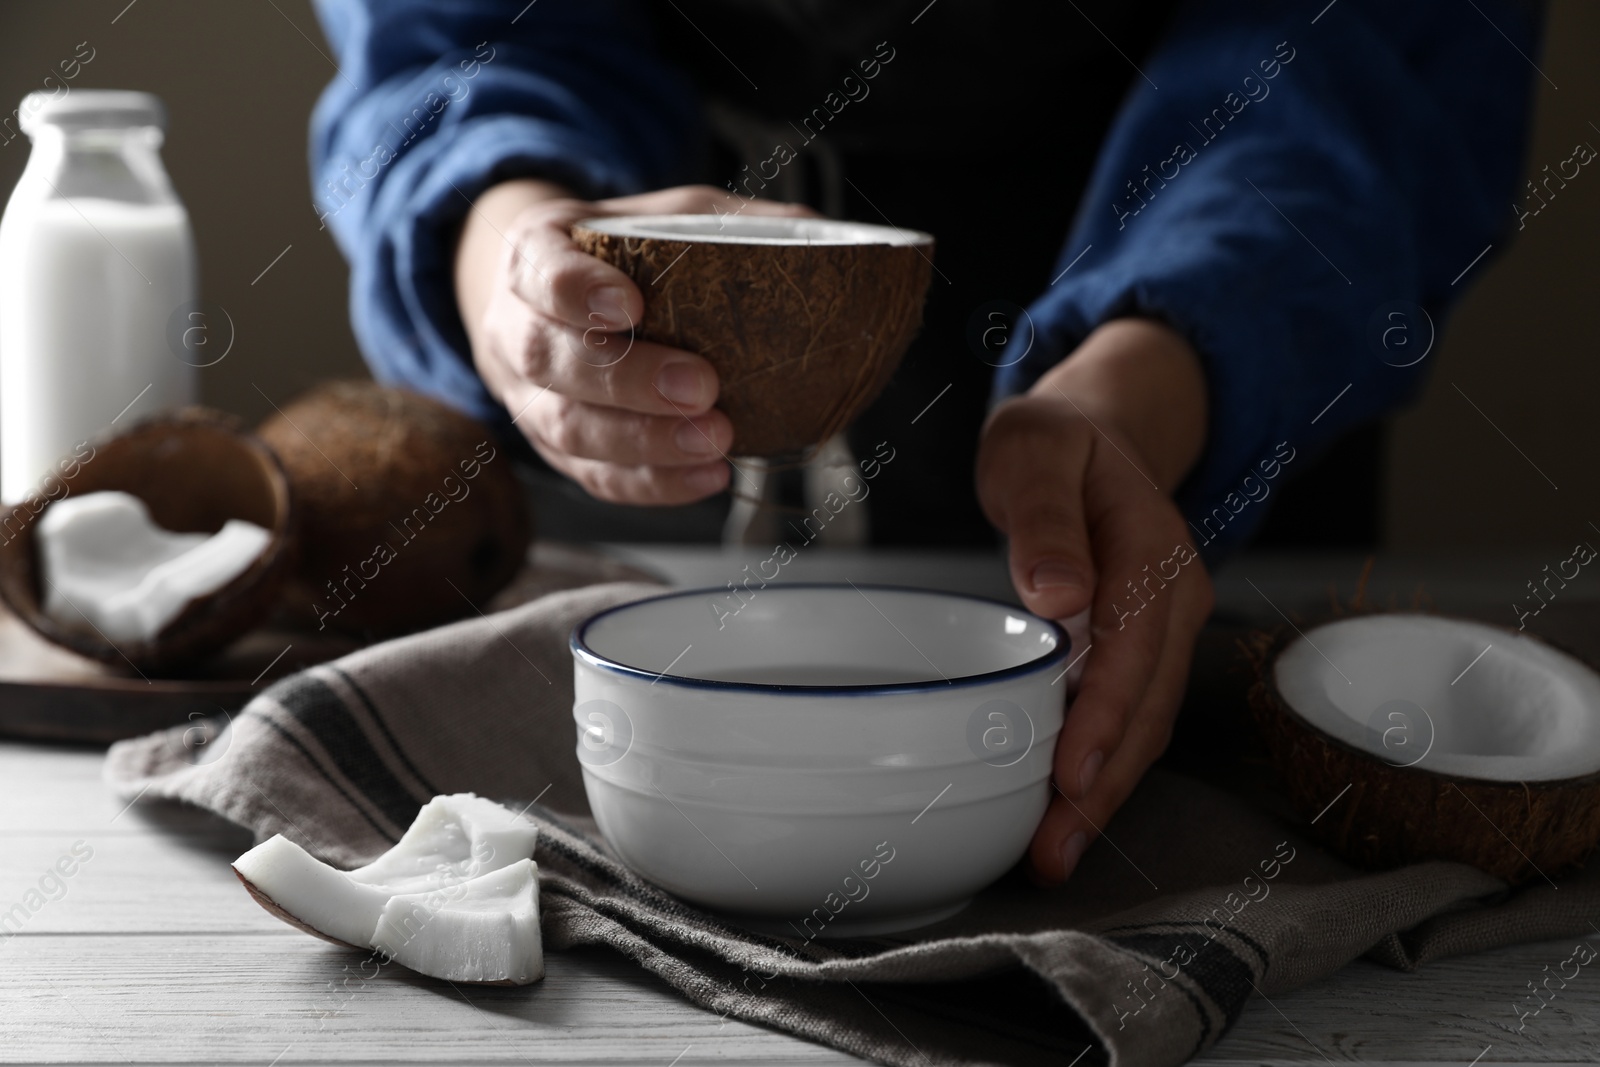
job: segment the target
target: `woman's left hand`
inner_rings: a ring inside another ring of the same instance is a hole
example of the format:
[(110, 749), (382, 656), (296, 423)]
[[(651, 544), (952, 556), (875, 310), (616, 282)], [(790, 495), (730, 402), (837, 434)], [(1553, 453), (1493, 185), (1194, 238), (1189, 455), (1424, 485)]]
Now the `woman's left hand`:
[(1038, 615), (1063, 620), (1089, 610), (1089, 652), (1078, 692), (1068, 712), (1054, 752), (1054, 796), (1030, 846), (1033, 869), (1044, 882), (1062, 882), (1167, 745), (1185, 688), (1195, 640), (1213, 605), (1212, 587), (1183, 518), (1168, 494), (1196, 460), (1204, 440), (1207, 392), (1198, 356), (1180, 335), (1154, 322), (1126, 318), (1103, 325), (1028, 393), (999, 405), (984, 427), (977, 466), (978, 494), (988, 517), (1008, 539), (1012, 580), (1024, 604)]

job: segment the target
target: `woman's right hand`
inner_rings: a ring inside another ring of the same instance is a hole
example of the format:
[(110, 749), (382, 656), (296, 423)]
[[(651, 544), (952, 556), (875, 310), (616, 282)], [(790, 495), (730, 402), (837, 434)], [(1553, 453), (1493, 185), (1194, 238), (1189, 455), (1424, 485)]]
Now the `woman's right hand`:
[(577, 249), (568, 230), (579, 219), (603, 215), (741, 213), (765, 215), (812, 215), (810, 208), (771, 201), (743, 201), (711, 186), (690, 186), (594, 202), (573, 199), (557, 185), (521, 179), (492, 187), (479, 197), (463, 229), (455, 264), (457, 298), (479, 375), (544, 460), (601, 500), (638, 505), (686, 504), (724, 490), (730, 477), (727, 455), (733, 436), (731, 422), (715, 405), (720, 385), (713, 367), (700, 355), (633, 337), (629, 331), (643, 318), (643, 296), (623, 272)]

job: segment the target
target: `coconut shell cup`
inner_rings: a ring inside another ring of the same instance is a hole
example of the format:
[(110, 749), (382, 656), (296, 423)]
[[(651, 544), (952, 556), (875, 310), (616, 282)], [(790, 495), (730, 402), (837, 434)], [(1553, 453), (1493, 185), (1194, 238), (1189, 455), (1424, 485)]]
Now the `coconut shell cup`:
[[(144, 422), (122, 434), (93, 444), (90, 450), (45, 483), (45, 495), (32, 495), (0, 516), (0, 596), (18, 617), (48, 640), (90, 658), (146, 674), (172, 673), (216, 653), (273, 614), (295, 555), (295, 510), (289, 482), (275, 455), (262, 441), (240, 430), (233, 419), (215, 411), (193, 408)], [(270, 531), (267, 548), (247, 569), (221, 589), (192, 601), (151, 640), (117, 642), (60, 624), (42, 611), (42, 582), (32, 525), (56, 499), (106, 490), (124, 491), (144, 501), (155, 524), (174, 532), (215, 533), (230, 519), (244, 519)]]
[[(1311, 830), (1334, 854), (1362, 869), (1383, 870), (1434, 859), (1469, 864), (1513, 884), (1548, 879), (1583, 863), (1600, 845), (1600, 773), (1530, 780), (1443, 772), (1421, 751), (1424, 742), (1430, 751), (1437, 733), (1433, 718), (1384, 717), (1377, 725), (1386, 756), (1330, 734), (1295, 707), (1282, 688), (1275, 668), (1288, 648), (1304, 640), (1327, 649), (1326, 624), (1395, 617), (1386, 612), (1362, 612), (1323, 620), (1300, 631), (1287, 628), (1256, 635), (1245, 650), (1256, 671), (1249, 702), (1289, 802), (1313, 824)], [(1531, 635), (1438, 615), (1414, 614), (1419, 626), (1471, 626), (1493, 635), (1497, 651), (1522, 640), (1575, 675), (1594, 672), (1583, 661)], [(1476, 651), (1466, 646), (1450, 664), (1431, 664), (1420, 656), (1416, 670), (1443, 669), (1446, 682)], [(1329, 648), (1326, 655), (1360, 678), (1360, 669)], [(1456, 677), (1463, 686), (1472, 677), (1465, 669)]]
[[(577, 247), (626, 272), (644, 294), (644, 313), (634, 332), (637, 337), (698, 353), (713, 364), (721, 380), (718, 404), (734, 424), (733, 455), (766, 458), (776, 464), (804, 462), (820, 445), (858, 417), (887, 384), (920, 327), (924, 300), (932, 271), (933, 239), (927, 234), (879, 226), (810, 218), (681, 215), (592, 218), (575, 223), (571, 232)], [(626, 339), (590, 344), (596, 366), (625, 358)]]

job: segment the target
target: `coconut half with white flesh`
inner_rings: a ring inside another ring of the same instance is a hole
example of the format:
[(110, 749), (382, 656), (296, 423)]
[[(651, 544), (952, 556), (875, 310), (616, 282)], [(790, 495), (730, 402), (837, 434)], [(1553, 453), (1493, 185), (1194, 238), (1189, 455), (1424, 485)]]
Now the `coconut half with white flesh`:
[(216, 533), (177, 533), (160, 528), (151, 518), (146, 503), (134, 495), (119, 491), (100, 491), (63, 499), (46, 509), (34, 527), (44, 592), (43, 611), (65, 630), (97, 634), (107, 641), (149, 643), (193, 601), (227, 586), (254, 563), (268, 547), (273, 536), (267, 528), (239, 519), (228, 519)]
[[(532, 862), (538, 827), (498, 804), (469, 793), (435, 797), (426, 803), (396, 846), (365, 867), (343, 872), (319, 860), (278, 834), (238, 857), (232, 868), (255, 900), (275, 916), (315, 936), (352, 948), (374, 947), (422, 974), (460, 981), (521, 984), (542, 978), (542, 950), (538, 927), (536, 866)], [(396, 901), (401, 901), (387, 928), (380, 922)]]
[(277, 457), (260, 439), (240, 431), (232, 416), (192, 407), (151, 419), (113, 437), (81, 446), (69, 475), (66, 467), (48, 497), (35, 494), (0, 513), (0, 600), (46, 640), (102, 662), (150, 676), (184, 672), (265, 621), (275, 608), (299, 547), (298, 513), (290, 483)]
[[(714, 365), (719, 379), (717, 406), (726, 412), (735, 428), (731, 453), (784, 463), (806, 460), (816, 447), (850, 424), (887, 385), (921, 325), (923, 302), (931, 278), (934, 243), (930, 234), (884, 226), (825, 219), (723, 214), (589, 218), (572, 225), (575, 245), (627, 273), (644, 295), (643, 319), (634, 326), (638, 337), (697, 353)], [(590, 331), (583, 357), (602, 367), (625, 357), (631, 342)]]
[(1332, 850), (1361, 867), (1386, 868), (1429, 859), (1460, 860), (1514, 883), (1551, 876), (1582, 861), (1600, 845), (1600, 672), (1527, 633), (1475, 622), (1418, 613), (1356, 615), (1262, 641), (1256, 650), (1257, 678), (1250, 702), (1291, 800)]

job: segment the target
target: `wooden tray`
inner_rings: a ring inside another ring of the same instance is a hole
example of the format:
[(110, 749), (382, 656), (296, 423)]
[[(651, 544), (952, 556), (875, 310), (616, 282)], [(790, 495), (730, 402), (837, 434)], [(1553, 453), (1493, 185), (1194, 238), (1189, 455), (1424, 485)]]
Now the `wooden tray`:
[[(91, 660), (46, 641), (0, 603), (0, 736), (102, 744), (182, 723), (234, 712), (273, 682), (295, 672), (360, 649), (365, 643), (350, 637), (269, 626), (252, 631), (215, 658), (181, 677), (148, 677)], [(543, 542), (531, 546), (524, 568), (501, 593), (481, 608), (487, 612), (508, 609), (554, 591), (604, 581), (660, 581), (656, 576), (582, 546)]]

